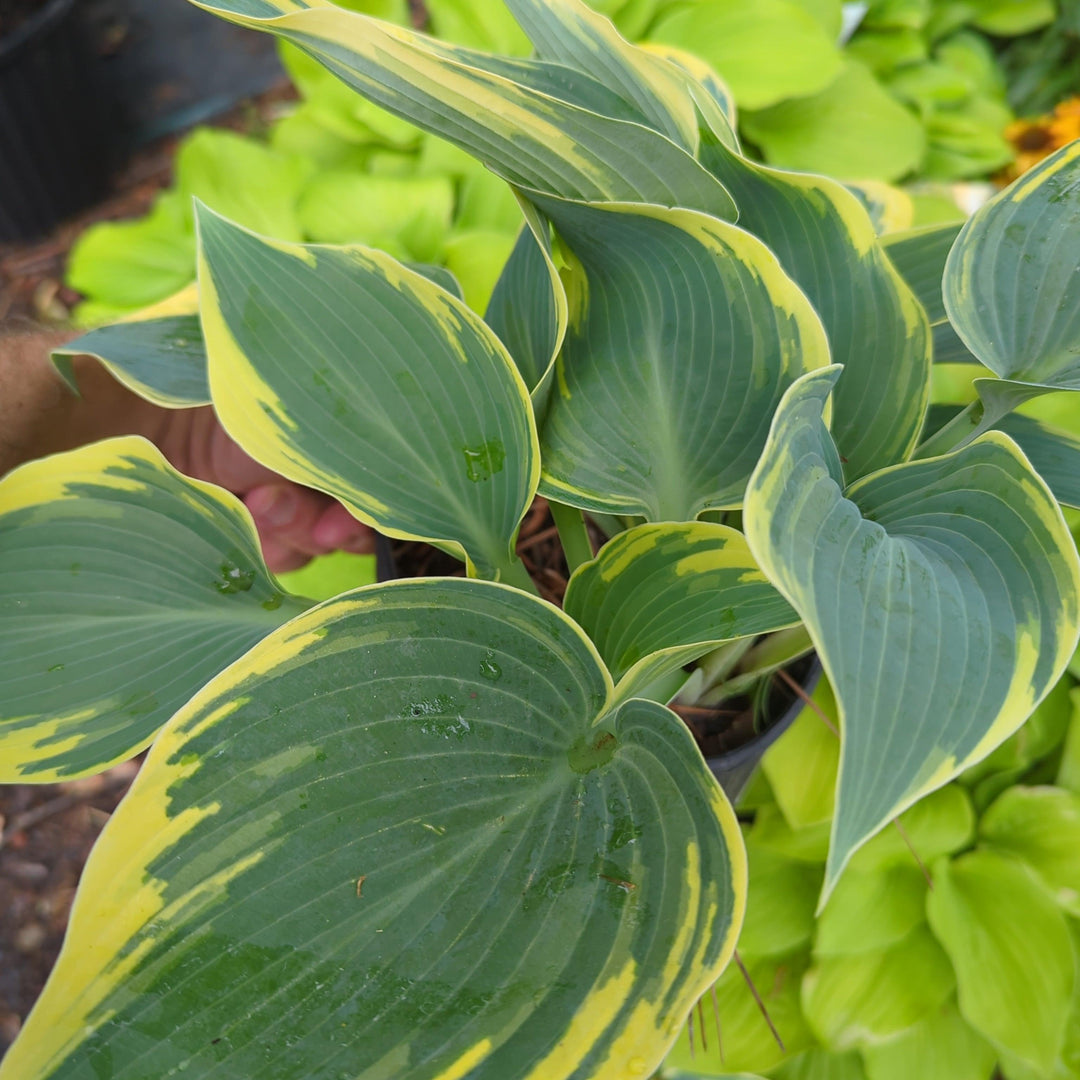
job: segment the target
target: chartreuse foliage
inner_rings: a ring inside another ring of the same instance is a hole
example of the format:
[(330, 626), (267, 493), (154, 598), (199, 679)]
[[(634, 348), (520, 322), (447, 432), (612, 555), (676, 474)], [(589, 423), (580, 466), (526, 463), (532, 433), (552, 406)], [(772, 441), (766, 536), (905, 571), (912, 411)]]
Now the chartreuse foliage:
[[(1015, 733), (1061, 674), (1077, 647), (1080, 565), (1052, 493), (1010, 437), (995, 431), (915, 461), (927, 411), (933, 321), (918, 298), (937, 271), (892, 265), (861, 199), (830, 181), (753, 166), (741, 155), (720, 81), (678, 53), (636, 49), (576, 0), (513, 0), (508, 7), (537, 52), (527, 60), (455, 46), (322, 0), (205, 0), (199, 6), (291, 41), (382, 108), (475, 156), (507, 184), (525, 224), (484, 320), (463, 302), (453, 278), (368, 247), (309, 244), (261, 233), (198, 204), (200, 340), (175, 363), (177, 310), (152, 312), (82, 343), (140, 393), (173, 406), (210, 398), (227, 432), (259, 462), (333, 497), (388, 535), (427, 539), (462, 560), (467, 576), (369, 587), (302, 611), (263, 571), (247, 519), (231, 499), (182, 480), (138, 444), (114, 444), (26, 468), (0, 483), (1, 537), (19, 553), (0, 627), (18, 651), (0, 661), (15, 776), (46, 779), (100, 767), (158, 737), (142, 776), (92, 859), (59, 969), (3, 1067), (2, 1080), (160, 1075), (448, 1080), (645, 1080), (663, 1060), (692, 1004), (724, 971), (746, 906), (745, 850), (731, 808), (669, 702), (680, 665), (700, 657), (721, 698), (815, 647), (832, 683), (817, 696), (842, 729), (835, 757), (803, 735), (831, 796), (805, 778), (760, 811), (746, 842), (763, 855), (755, 874), (791, 894), (747, 922), (752, 974), (796, 1027), (792, 1050), (892, 1040), (951, 1007), (953, 969), (966, 1022), (983, 1031), (963, 970), (918, 912), (921, 889), (900, 834), (876, 832), (909, 806), (904, 827), (928, 863), (971, 842), (973, 804), (950, 780)], [(573, 569), (563, 613), (539, 598), (516, 552), (518, 527), (538, 491), (552, 500)], [(863, 937), (864, 966), (837, 928), (861, 915), (856, 877), (883, 872), (888, 910)], [(945, 265), (946, 287), (969, 246), (994, 245), (1011, 225), (991, 212), (965, 228)], [(730, 970), (719, 985), (749, 1055), (762, 1022)], [(1050, 170), (1003, 198), (1037, 207), (1040, 229), (1072, 203), (1047, 198)], [(947, 316), (977, 356), (988, 310), (965, 293)], [(1062, 278), (1057, 254), (1023, 266), (1028, 287)], [(1056, 356), (1076, 342), (1069, 312), (1047, 332)], [(580, 513), (594, 514), (613, 538), (594, 555)], [(815, 906), (831, 894), (817, 950), (809, 955)], [(108, 624), (107, 579), (128, 599)], [(1038, 872), (1067, 889), (1049, 847)], [(84, 545), (99, 578), (71, 571)], [(1026, 840), (1002, 824), (1001, 846)]]

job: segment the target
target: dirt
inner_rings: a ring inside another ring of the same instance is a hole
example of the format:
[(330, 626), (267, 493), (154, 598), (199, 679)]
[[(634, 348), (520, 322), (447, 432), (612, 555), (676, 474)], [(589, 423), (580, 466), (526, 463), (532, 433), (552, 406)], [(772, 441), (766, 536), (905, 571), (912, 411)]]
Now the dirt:
[(45, 6), (50, 0), (0, 0), (0, 43), (28, 19)]
[(137, 772), (139, 764), (133, 760), (98, 776), (62, 784), (0, 786), (0, 939), (0, 1055), (7, 1049), (44, 985), (59, 952), (76, 886), (93, 843)]

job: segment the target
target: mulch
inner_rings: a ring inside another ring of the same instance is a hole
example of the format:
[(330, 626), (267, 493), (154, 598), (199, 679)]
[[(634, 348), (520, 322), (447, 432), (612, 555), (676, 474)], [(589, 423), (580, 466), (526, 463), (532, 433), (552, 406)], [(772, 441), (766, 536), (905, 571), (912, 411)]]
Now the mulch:
[(138, 771), (138, 763), (132, 760), (95, 777), (53, 785), (0, 785), (0, 933), (0, 1053), (6, 1050), (17, 1034), (30, 1008), (40, 993), (59, 952), (76, 886), (94, 841)]

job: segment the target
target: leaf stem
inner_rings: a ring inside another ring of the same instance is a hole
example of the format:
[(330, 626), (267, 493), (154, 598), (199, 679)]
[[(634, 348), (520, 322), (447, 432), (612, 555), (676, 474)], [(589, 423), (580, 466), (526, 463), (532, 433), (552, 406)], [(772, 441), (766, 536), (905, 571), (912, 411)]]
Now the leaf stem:
[(570, 572), (573, 573), (580, 565), (593, 559), (594, 556), (582, 510), (553, 501), (549, 501), (550, 508), (560, 539)]
[(961, 448), (966, 445), (990, 426), (986, 422), (985, 409), (981, 399), (972, 402), (943, 427), (918, 446), (913, 456), (916, 460), (939, 456)]
[(498, 581), (533, 595), (539, 595), (538, 589), (521, 560), (515, 556), (498, 568)]

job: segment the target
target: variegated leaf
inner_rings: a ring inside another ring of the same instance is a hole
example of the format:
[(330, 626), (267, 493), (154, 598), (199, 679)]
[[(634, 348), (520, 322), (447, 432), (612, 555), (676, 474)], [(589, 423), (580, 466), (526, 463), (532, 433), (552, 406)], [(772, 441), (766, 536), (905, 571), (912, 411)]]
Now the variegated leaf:
[(225, 1076), (279, 1080), (621, 1080), (652, 1075), (694, 1002), (722, 970), (734, 947), (746, 894), (745, 856), (735, 816), (680, 720), (655, 702), (614, 703), (610, 679), (582, 631), (553, 606), (504, 586), (458, 578), (372, 586), (328, 602), (289, 623), (225, 672), (172, 720), (90, 858), (63, 953), (46, 989), (0, 1069), (1, 1080), (65, 1080), (105, 1074), (112, 1080), (183, 1075), (188, 1080)]

